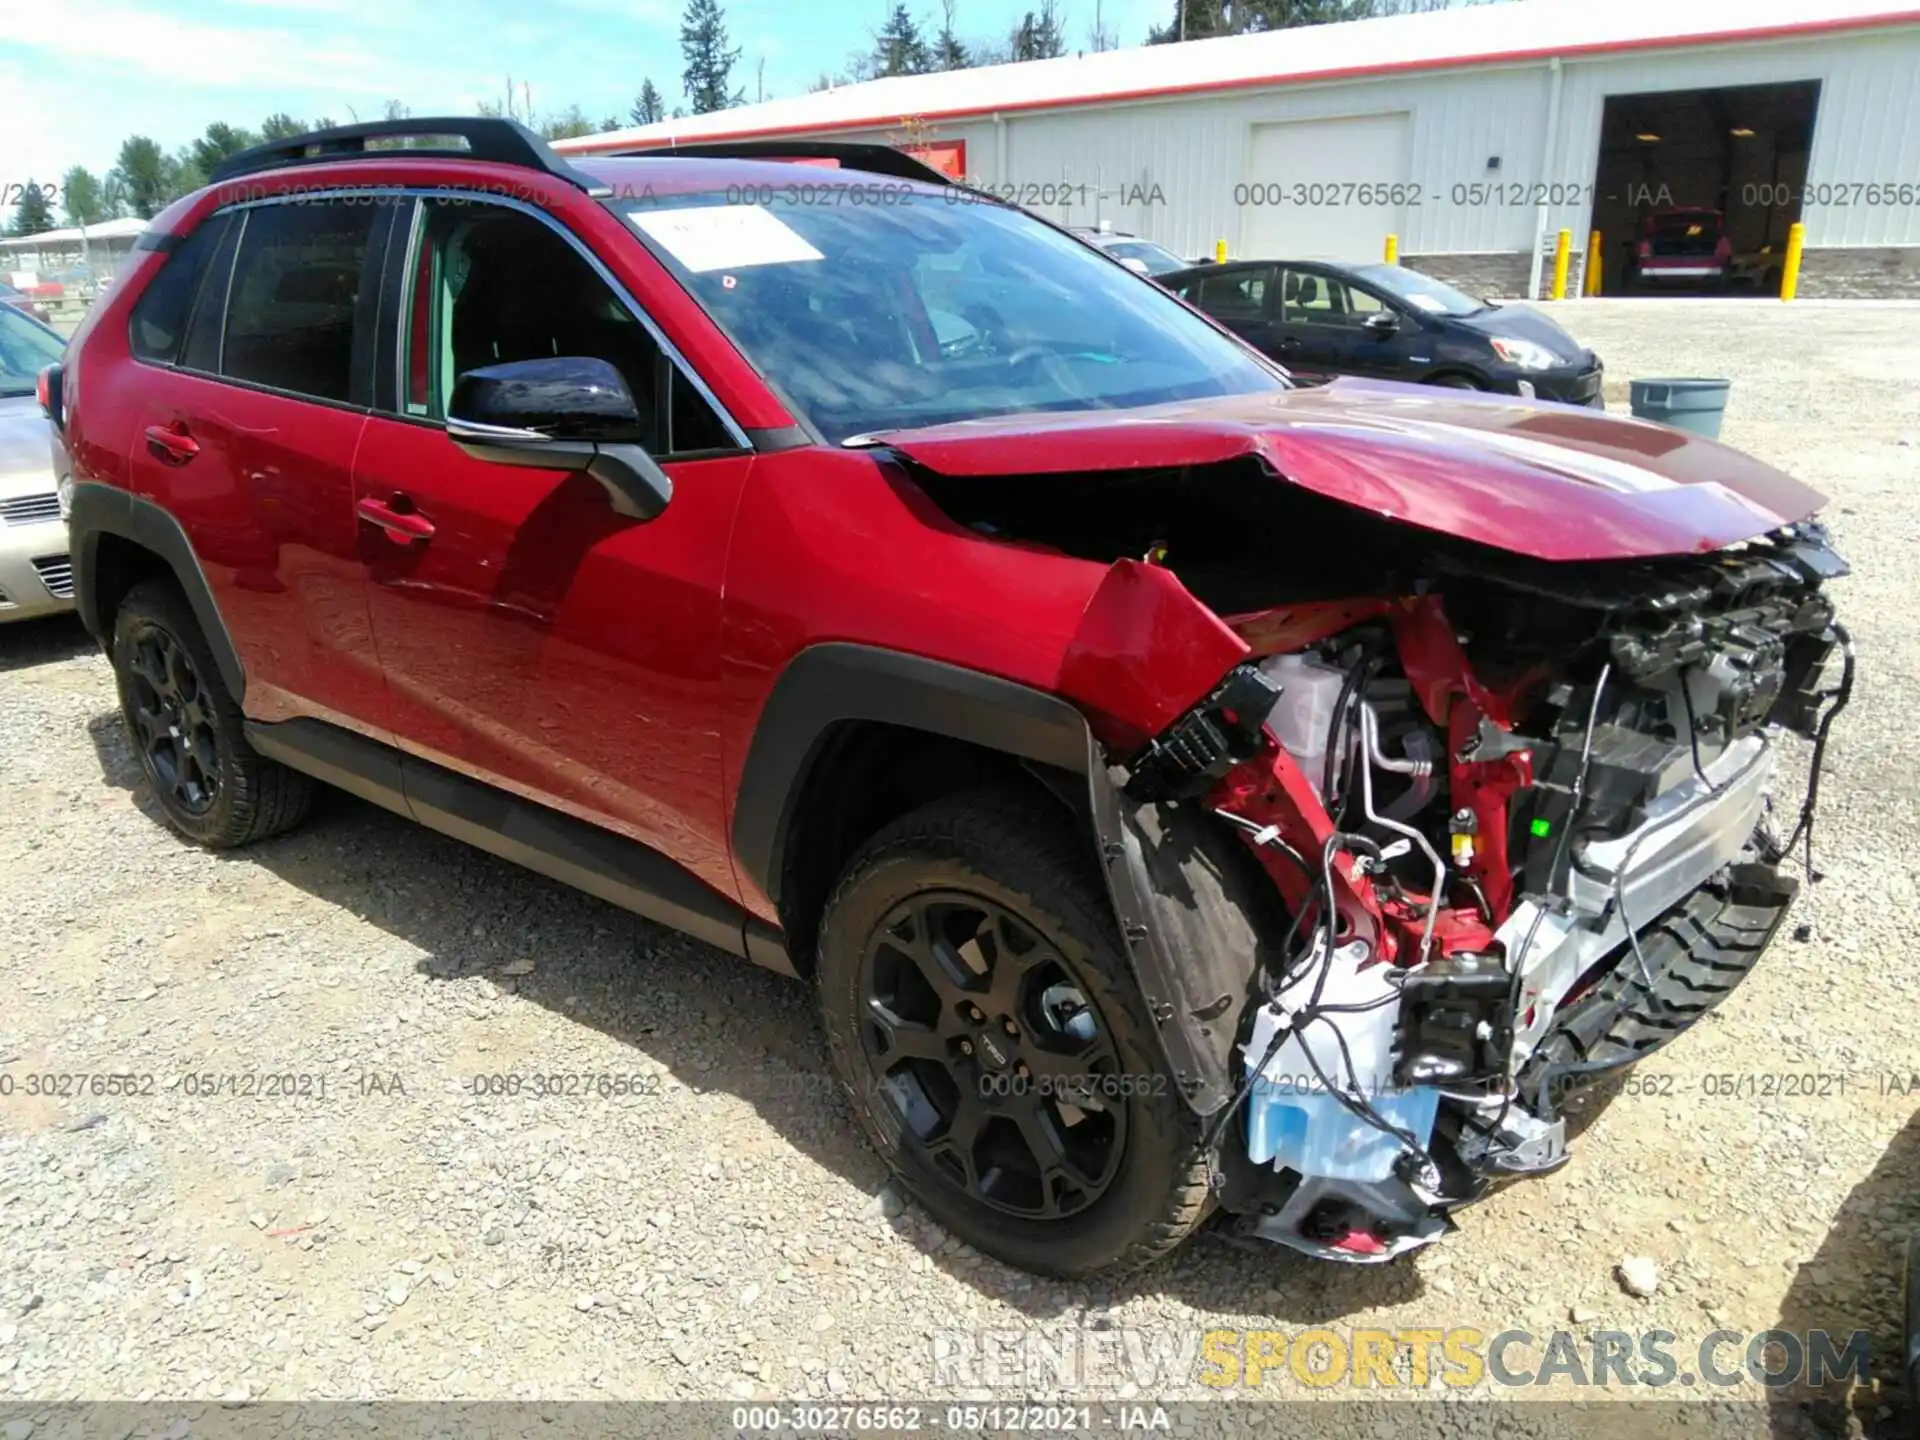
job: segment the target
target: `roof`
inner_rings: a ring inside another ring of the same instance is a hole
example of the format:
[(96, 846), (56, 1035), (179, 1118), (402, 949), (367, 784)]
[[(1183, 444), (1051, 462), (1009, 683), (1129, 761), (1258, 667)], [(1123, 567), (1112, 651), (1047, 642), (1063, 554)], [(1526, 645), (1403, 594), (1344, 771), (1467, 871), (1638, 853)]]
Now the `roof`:
[(573, 154), (701, 140), (897, 127), (912, 131), (929, 122), (1014, 112), (1445, 68), (1698, 45), (1793, 39), (1872, 27), (1920, 24), (1920, 8), (1887, 0), (1686, 0), (1510, 0), (1501, 3), (1169, 45), (1149, 46), (928, 75), (890, 78), (556, 143), (554, 149)]
[(0, 249), (15, 251), (29, 251), (55, 247), (81, 246), (83, 238), (89, 242), (131, 238), (139, 235), (148, 227), (149, 221), (135, 217), (127, 217), (103, 222), (82, 228), (64, 228), (0, 240)]

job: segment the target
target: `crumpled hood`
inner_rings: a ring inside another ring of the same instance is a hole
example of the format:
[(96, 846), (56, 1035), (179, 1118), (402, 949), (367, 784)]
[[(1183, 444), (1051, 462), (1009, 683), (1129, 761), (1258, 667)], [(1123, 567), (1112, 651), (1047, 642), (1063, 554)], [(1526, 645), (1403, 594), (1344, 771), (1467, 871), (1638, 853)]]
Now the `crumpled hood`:
[(1253, 456), (1290, 483), (1388, 518), (1548, 561), (1614, 560), (1710, 551), (1809, 517), (1826, 498), (1780, 471), (1721, 444), (1666, 427), (1588, 409), (1388, 382), (1343, 379), (1321, 387), (1105, 412), (1037, 413), (880, 434), (872, 439), (936, 473), (953, 476), (1067, 473), (1211, 464)]

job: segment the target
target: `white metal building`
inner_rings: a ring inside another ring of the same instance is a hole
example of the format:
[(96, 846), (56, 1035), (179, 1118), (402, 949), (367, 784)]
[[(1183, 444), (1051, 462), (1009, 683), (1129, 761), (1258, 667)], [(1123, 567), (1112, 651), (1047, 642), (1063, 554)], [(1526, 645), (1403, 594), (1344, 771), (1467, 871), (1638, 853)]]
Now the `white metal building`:
[(130, 216), (88, 226), (50, 230), (30, 235), (0, 239), (0, 279), (26, 291), (50, 282), (84, 293), (116, 274), (149, 221)]
[(1599, 228), (1607, 289), (1616, 288), (1647, 214), (1685, 206), (1721, 211), (1734, 250), (1765, 271), (1797, 218), (1807, 226), (1802, 295), (1920, 294), (1920, 11), (1877, 0), (1516, 0), (1439, 12), (872, 82), (561, 144), (577, 153), (725, 138), (833, 137), (913, 146), (949, 169), (1066, 224), (1110, 223), (1196, 257), (1221, 239), (1236, 256), (1376, 258), (1392, 232), (1404, 259), (1492, 294), (1532, 293), (1557, 230), (1570, 229), (1577, 254)]

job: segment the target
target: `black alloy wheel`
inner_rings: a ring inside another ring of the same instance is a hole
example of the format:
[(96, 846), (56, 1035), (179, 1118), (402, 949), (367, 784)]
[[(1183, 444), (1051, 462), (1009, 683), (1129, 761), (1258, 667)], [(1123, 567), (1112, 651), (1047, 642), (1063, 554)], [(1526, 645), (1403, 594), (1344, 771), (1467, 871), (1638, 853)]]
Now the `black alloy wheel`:
[(966, 1197), (1004, 1213), (1033, 1219), (1062, 1219), (1097, 1202), (1112, 1182), (1127, 1141), (1127, 1111), (1119, 1099), (1120, 1060), (1111, 1033), (1059, 954), (1032, 925), (992, 900), (951, 889), (919, 893), (893, 907), (873, 933), (862, 965), (863, 1050), (874, 1079), (907, 1134)]
[(202, 816), (216, 803), (220, 784), (212, 703), (193, 660), (177, 636), (158, 628), (148, 628), (134, 641), (128, 663), (128, 715), (143, 768), (156, 791), (167, 796), (187, 815)]
[(1061, 800), (1007, 781), (947, 795), (899, 817), (868, 839), (848, 860), (821, 917), (816, 976), (829, 1057), (857, 1124), (902, 1187), (936, 1223), (975, 1249), (1034, 1273), (1070, 1277), (1138, 1268), (1172, 1252), (1210, 1212), (1210, 1171), (1200, 1123), (1173, 1077), (1114, 923), (1091, 837)]
[(247, 740), (245, 715), (224, 682), (222, 671), (191, 604), (177, 587), (162, 579), (135, 585), (113, 611), (110, 653), (127, 732), (142, 773), (167, 824), (187, 839), (211, 848), (229, 848), (285, 832), (306, 815), (315, 789), (312, 780), (258, 754)]

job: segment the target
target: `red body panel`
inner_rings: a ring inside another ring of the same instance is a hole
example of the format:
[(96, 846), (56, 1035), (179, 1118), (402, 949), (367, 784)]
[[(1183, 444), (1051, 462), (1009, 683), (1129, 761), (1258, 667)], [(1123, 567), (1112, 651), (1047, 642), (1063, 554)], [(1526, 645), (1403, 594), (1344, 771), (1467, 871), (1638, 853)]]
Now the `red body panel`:
[(1088, 710), (1091, 726), (1102, 742), (1124, 753), (1136, 749), (1208, 694), (1228, 671), (1249, 655), (1249, 645), (1195, 599), (1168, 569), (1123, 558), (1112, 565), (1089, 603), (1065, 655), (1055, 688)]
[(359, 524), (358, 554), (391, 698), (394, 734), (402, 747), (440, 764), (607, 826), (662, 851), (730, 897), (734, 893), (721, 796), (719, 711), (721, 584), (734, 513), (754, 460), (729, 458), (669, 466), (675, 497), (660, 518), (646, 524), (614, 514), (599, 486), (584, 474), (490, 463), (466, 456), (436, 425), (370, 418), (354, 477), (358, 497), (431, 522), (430, 540), (398, 540), (372, 522)]
[[(726, 769), (729, 813), (757, 720), (778, 675), (804, 647), (830, 641), (862, 643), (940, 660), (1045, 690), (1055, 688), (1069, 641), (1108, 567), (985, 538), (952, 523), (893, 468), (869, 451), (795, 450), (758, 458), (736, 522), (727, 570), (724, 629)], [(765, 918), (773, 910), (748, 882), (742, 900)]]
[(1747, 539), (1813, 514), (1825, 498), (1782, 472), (1716, 442), (1658, 425), (1571, 407), (1383, 382), (1342, 379), (1322, 387), (1114, 412), (1034, 414), (892, 433), (884, 441), (933, 471), (952, 476), (1081, 472), (1206, 464), (1254, 456), (1287, 482), (1387, 518), (1549, 561), (1605, 560), (1700, 552)]
[[(365, 417), (356, 411), (224, 384), (185, 373), (141, 366), (141, 390), (131, 412), (133, 490), (159, 503), (180, 522), (194, 548), (246, 671), (246, 712), (264, 722), (311, 715), (385, 739), (388, 733), (387, 703), (369, 622), (364, 571), (357, 550), (351, 472)], [(168, 458), (143, 432), (162, 426), (196, 449), (188, 459)]]

